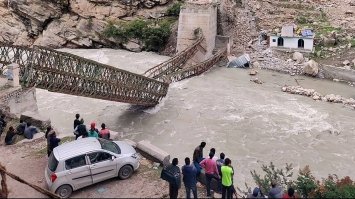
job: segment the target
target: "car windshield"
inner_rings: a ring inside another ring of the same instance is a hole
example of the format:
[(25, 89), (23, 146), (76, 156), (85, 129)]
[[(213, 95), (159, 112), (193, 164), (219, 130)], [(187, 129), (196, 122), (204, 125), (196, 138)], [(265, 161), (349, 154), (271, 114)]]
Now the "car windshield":
[(58, 165), (58, 161), (55, 157), (53, 152), (52, 152), (49, 158), (48, 163), (48, 167), (52, 172), (56, 172), (55, 171)]
[(102, 149), (118, 154), (122, 153), (121, 152), (121, 151), (118, 145), (115, 143), (111, 141), (99, 138), (100, 139), (98, 139), (101, 145)]

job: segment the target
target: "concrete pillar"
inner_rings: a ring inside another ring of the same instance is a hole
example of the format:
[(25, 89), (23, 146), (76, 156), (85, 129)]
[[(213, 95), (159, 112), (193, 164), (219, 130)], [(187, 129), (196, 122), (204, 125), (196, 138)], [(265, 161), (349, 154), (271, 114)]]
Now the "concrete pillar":
[(7, 84), (13, 87), (18, 87), (20, 86), (19, 77), (19, 65), (15, 63), (11, 63), (13, 64), (8, 65), (7, 76), (8, 81)]
[(177, 45), (177, 51), (179, 52), (185, 49), (192, 44), (195, 40), (194, 30), (201, 27), (205, 41), (201, 44), (204, 50), (200, 50), (192, 59), (196, 62), (200, 62), (206, 60), (212, 56), (212, 52), (215, 47), (215, 38), (217, 34), (217, 7), (211, 3), (201, 4), (193, 3), (189, 3), (180, 10), (178, 30)]

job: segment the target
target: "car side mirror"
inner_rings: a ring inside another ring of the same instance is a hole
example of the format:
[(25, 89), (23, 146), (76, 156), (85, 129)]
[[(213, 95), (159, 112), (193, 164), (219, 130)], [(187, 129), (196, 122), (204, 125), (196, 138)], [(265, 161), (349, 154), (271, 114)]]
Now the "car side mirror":
[(115, 156), (111, 156), (111, 160), (113, 161), (116, 157)]

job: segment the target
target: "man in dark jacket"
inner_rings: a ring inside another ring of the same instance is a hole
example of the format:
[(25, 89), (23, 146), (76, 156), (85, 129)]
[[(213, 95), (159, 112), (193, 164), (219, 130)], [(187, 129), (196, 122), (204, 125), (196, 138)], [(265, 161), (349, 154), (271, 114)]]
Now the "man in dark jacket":
[(79, 121), (80, 115), (81, 114), (76, 114), (75, 117), (76, 119), (74, 121), (74, 130), (75, 130), (77, 126), (81, 124), (80, 119)]
[(11, 126), (10, 126), (5, 138), (5, 143), (6, 145), (10, 145), (14, 144), (15, 140), (16, 137), (14, 136), (16, 135), (15, 132), (14, 128)]
[(16, 132), (19, 136), (20, 135), (24, 134), (25, 129), (27, 125), (26, 122), (25, 122), (22, 120), (20, 120), (20, 124), (16, 127)]
[(83, 137), (83, 138), (88, 136), (88, 132), (87, 131), (85, 123), (84, 125), (84, 121), (82, 118), (80, 121), (80, 125), (77, 126), (75, 131), (74, 132), (75, 136), (76, 134), (76, 138), (74, 139), (76, 139), (81, 136)]
[(191, 198), (190, 196), (191, 190), (192, 190), (194, 198), (196, 199), (197, 197), (197, 186), (196, 188), (197, 180), (196, 178), (197, 170), (194, 166), (190, 164), (190, 158), (186, 157), (185, 160), (185, 164), (182, 168), (183, 180), (186, 190), (186, 198)]
[(51, 130), (48, 135), (49, 139), (49, 140), (47, 148), (48, 157), (49, 157), (54, 148), (58, 146), (61, 140), (62, 139), (60, 139), (56, 137), (56, 133), (52, 130)]
[(5, 120), (5, 115), (1, 115), (0, 120), (0, 136), (3, 132), (3, 131), (5, 128), (7, 124)]
[(176, 179), (176, 181), (174, 182), (169, 182), (169, 192), (170, 198), (177, 198), (178, 196), (178, 191), (181, 186), (181, 175), (180, 168), (176, 165), (178, 165), (178, 160), (179, 159), (175, 158), (172, 160), (172, 164), (168, 165), (166, 169), (173, 173)]

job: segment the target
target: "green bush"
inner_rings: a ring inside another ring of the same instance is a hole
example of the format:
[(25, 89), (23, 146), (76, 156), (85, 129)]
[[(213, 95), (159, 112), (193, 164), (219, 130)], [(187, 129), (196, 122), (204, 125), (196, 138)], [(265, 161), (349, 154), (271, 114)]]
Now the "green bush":
[(172, 6), (167, 9), (167, 15), (170, 16), (179, 16), (180, 12), (180, 11), (182, 4), (181, 2), (175, 2)]
[(304, 167), (306, 168), (300, 170), (297, 178), (296, 185), (298, 191), (301, 196), (305, 198), (308, 198), (310, 193), (316, 189), (317, 187), (315, 180), (315, 179), (312, 175), (310, 170), (308, 166)]
[(269, 166), (262, 165), (262, 169), (266, 174), (262, 177), (254, 171), (250, 171), (255, 182), (260, 188), (265, 195), (267, 195), (270, 189), (270, 184), (272, 180), (276, 180), (286, 193), (287, 191), (287, 187), (293, 187), (296, 191), (296, 197), (307, 198), (355, 198), (355, 183), (347, 176), (341, 179), (340, 179), (335, 175), (330, 175), (325, 179), (320, 182), (315, 179), (310, 170), (308, 166), (307, 166), (299, 171), (297, 178), (295, 181), (288, 180), (288, 178), (292, 176), (291, 169), (292, 171), (292, 165), (286, 164), (286, 169), (279, 169), (271, 162)]
[(127, 22), (122, 22), (117, 24), (109, 23), (104, 32), (104, 35), (108, 37), (114, 38), (121, 43), (125, 43), (131, 39), (137, 39), (144, 44), (144, 49), (150, 51), (159, 51), (167, 42), (171, 32), (170, 28), (172, 23), (176, 20), (166, 19), (159, 21), (146, 21), (139, 19), (136, 20)]

